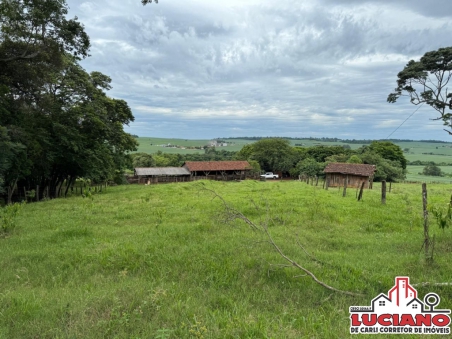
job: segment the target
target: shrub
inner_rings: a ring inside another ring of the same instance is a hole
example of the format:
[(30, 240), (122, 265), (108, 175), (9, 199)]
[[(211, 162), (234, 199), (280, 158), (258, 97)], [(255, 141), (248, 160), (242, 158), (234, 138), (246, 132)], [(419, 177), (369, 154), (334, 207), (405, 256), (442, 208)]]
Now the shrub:
[(9, 205), (1, 209), (0, 210), (0, 236), (3, 236), (10, 232), (15, 228), (16, 224), (16, 218), (18, 214), (22, 207), (22, 203), (14, 203), (16, 204)]

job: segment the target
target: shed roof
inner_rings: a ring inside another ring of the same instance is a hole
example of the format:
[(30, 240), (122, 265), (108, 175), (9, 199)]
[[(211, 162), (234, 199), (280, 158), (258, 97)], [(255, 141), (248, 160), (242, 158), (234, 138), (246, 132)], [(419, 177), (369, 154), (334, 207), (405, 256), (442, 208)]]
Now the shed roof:
[(336, 173), (356, 175), (369, 177), (373, 175), (376, 169), (376, 165), (360, 164), (338, 163), (329, 163), (324, 170), (325, 173)]
[(250, 164), (246, 161), (192, 161), (188, 161), (183, 164), (190, 172), (197, 171), (213, 171), (244, 170), (251, 169)]
[(135, 175), (140, 176), (169, 176), (186, 175), (190, 175), (190, 173), (186, 168), (182, 167), (156, 167), (152, 168), (135, 168)]

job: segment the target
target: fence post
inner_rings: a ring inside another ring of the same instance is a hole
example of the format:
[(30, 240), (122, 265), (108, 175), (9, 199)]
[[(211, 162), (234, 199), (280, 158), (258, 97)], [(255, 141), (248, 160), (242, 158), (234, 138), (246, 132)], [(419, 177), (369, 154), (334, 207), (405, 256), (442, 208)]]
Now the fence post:
[(325, 183), (325, 189), (328, 190), (329, 184), (329, 178), (326, 178)]
[(429, 258), (429, 246), (430, 242), (429, 235), (428, 214), (427, 205), (427, 188), (426, 183), (422, 183), (422, 191), (423, 207), (424, 227), (424, 238), (425, 256), (428, 261)]
[(347, 184), (348, 178), (347, 176), (344, 180), (343, 195), (344, 198), (346, 196)]
[(389, 184), (389, 193), (391, 193), (392, 183), (391, 181)]
[(358, 201), (360, 201), (362, 199), (364, 187), (365, 186), (365, 182), (363, 181), (361, 184), (361, 185), (358, 197)]
[(383, 180), (382, 182), (381, 195), (381, 203), (384, 204), (386, 203), (386, 181)]

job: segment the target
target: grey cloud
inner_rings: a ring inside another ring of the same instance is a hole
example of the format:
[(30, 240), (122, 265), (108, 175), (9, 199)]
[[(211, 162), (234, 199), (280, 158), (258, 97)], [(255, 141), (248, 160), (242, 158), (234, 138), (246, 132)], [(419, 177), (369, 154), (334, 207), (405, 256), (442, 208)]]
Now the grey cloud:
[[(82, 63), (87, 70), (98, 70), (111, 76), (113, 80), (111, 95), (127, 100), (134, 111), (136, 122), (130, 126), (135, 134), (162, 136), (207, 137), (234, 135), (260, 135), (351, 136), (357, 138), (372, 135), (376, 138), (385, 137), (393, 127), (394, 121), (410, 114), (415, 107), (403, 101), (395, 105), (386, 104), (386, 97), (395, 86), (396, 75), (410, 59), (418, 57), (427, 51), (448, 45), (452, 29), (447, 20), (432, 20), (425, 16), (420, 24), (414, 24), (421, 16), (400, 6), (376, 2), (335, 1), (324, 0), (301, 4), (297, 1), (283, 1), (277, 6), (264, 4), (235, 8), (217, 7), (183, 1), (161, 1), (158, 5), (142, 7), (138, 0), (112, 0), (87, 3), (69, 2), (71, 9), (70, 14), (79, 16), (92, 40), (91, 57)], [(368, 126), (379, 126), (370, 131)], [(166, 109), (166, 114), (157, 109)]]
[(425, 16), (438, 17), (450, 17), (452, 14), (452, 2), (448, 0), (437, 0), (433, 1), (417, 0), (396, 0), (398, 1), (390, 0), (323, 0), (321, 1), (327, 5), (352, 5), (350, 6), (359, 5), (364, 3), (368, 3), (385, 6), (391, 6), (402, 9), (406, 11), (412, 11), (416, 12)]

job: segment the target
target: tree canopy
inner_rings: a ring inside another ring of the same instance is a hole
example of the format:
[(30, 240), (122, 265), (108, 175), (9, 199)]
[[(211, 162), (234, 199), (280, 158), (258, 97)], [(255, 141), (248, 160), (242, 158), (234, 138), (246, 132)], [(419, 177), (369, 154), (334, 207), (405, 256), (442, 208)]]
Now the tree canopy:
[[(439, 116), (433, 120), (442, 120), (445, 126), (452, 127), (451, 117), (452, 119), (452, 93), (449, 88), (449, 84), (452, 74), (452, 47), (448, 47), (425, 53), (423, 57), (418, 61), (411, 60), (398, 75), (397, 86), (393, 93), (389, 94), (387, 101), (394, 104), (400, 96), (404, 96), (409, 97), (411, 103), (415, 105), (426, 104), (430, 106), (438, 112)], [(452, 134), (452, 130), (444, 129), (450, 134)]]
[(88, 55), (90, 43), (82, 25), (77, 18), (67, 19), (68, 8), (63, 0), (8, 0), (0, 3), (0, 145), (2, 152), (0, 163), (0, 191), (6, 187), (12, 188), (18, 183), (30, 190), (40, 185), (42, 193), (47, 186), (51, 197), (56, 194), (56, 188), (63, 182), (71, 183), (78, 177), (85, 177), (97, 181), (113, 179), (126, 165), (125, 153), (136, 148), (137, 142), (132, 136), (124, 132), (123, 126), (134, 120), (131, 110), (125, 101), (108, 97), (106, 93), (111, 87), (111, 78), (99, 72), (88, 73), (77, 63)]

